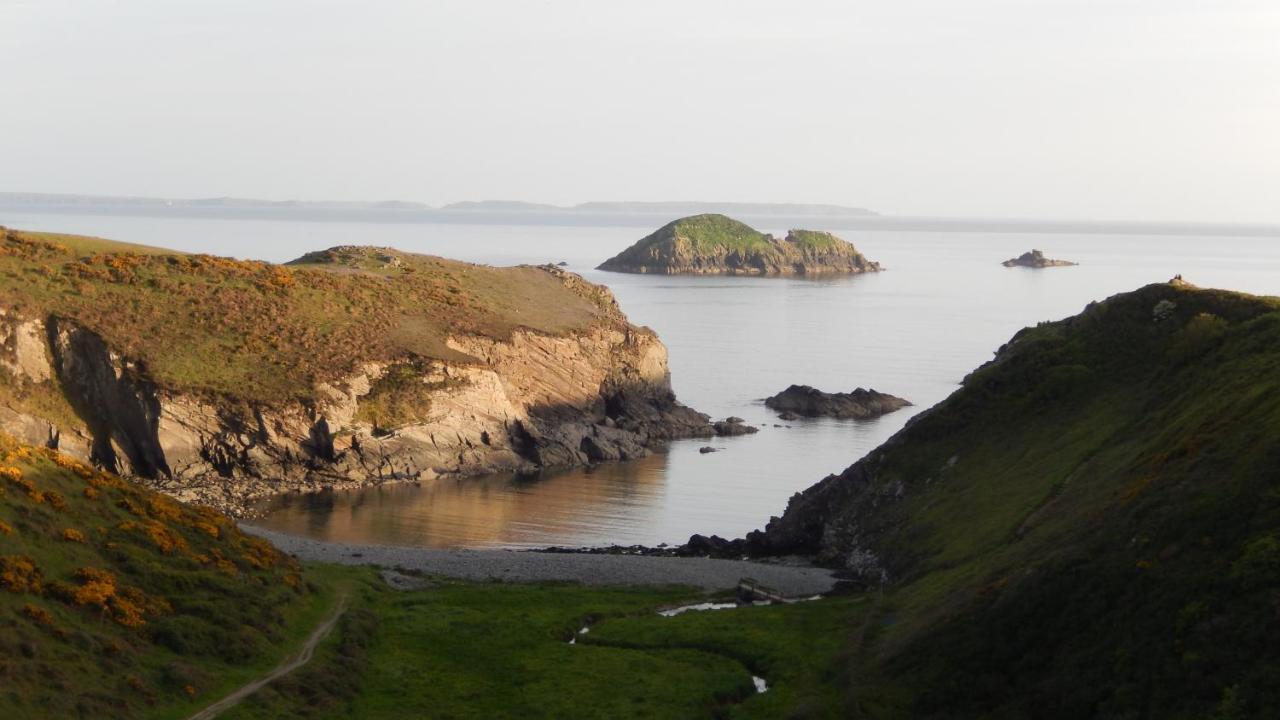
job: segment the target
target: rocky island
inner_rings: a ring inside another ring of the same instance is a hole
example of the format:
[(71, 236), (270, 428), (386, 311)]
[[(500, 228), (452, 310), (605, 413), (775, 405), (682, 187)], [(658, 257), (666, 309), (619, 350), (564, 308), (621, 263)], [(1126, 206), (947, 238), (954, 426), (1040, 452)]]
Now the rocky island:
[(0, 230), (0, 431), (138, 480), (185, 500), (239, 512), (250, 499), (272, 493), (496, 471), (525, 471), (639, 457), (668, 438), (716, 435), (708, 417), (680, 404), (670, 388), (666, 349), (651, 330), (629, 324), (610, 292), (556, 266), (493, 268), (382, 248), (340, 247), (313, 253), (286, 265), (233, 260), (74, 236)]
[(880, 264), (869, 260), (851, 244), (828, 232), (805, 230), (792, 230), (782, 239), (758, 231), (744, 223), (720, 214), (704, 214), (683, 218), (667, 224), (601, 265), (597, 269), (616, 272), (664, 274), (775, 275), (854, 274), (881, 270)]
[(778, 412), (786, 419), (793, 419), (798, 416), (811, 417), (825, 416), (846, 419), (868, 419), (880, 416), (911, 405), (907, 400), (871, 389), (858, 388), (851, 392), (827, 393), (806, 385), (792, 385), (785, 390), (765, 400), (765, 405)]
[(1052, 267), (1057, 267), (1076, 266), (1078, 263), (1062, 260), (1047, 258), (1041, 250), (1034, 249), (1017, 257), (1005, 261), (1001, 264), (1006, 267), (1023, 267), (1037, 269)]

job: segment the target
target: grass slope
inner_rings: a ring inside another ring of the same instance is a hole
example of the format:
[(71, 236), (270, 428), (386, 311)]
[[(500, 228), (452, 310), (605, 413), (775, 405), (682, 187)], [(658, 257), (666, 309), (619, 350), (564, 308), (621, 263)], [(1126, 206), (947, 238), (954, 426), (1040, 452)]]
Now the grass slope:
[[(447, 347), (444, 340), (452, 333), (507, 337), (518, 327), (559, 335), (599, 324), (625, 321), (607, 298), (592, 289), (535, 267), (494, 268), (382, 249), (346, 247), (311, 254), (287, 266), (200, 255), (188, 255), (94, 239), (0, 230), (0, 304), (28, 317), (56, 316), (71, 319), (101, 334), (112, 348), (145, 363), (151, 377), (163, 386), (259, 401), (308, 396), (316, 382), (338, 377), (371, 360), (399, 360), (410, 356), (465, 361), (469, 358)], [(21, 408), (37, 409), (27, 397), (38, 390), (10, 389), (7, 397)]]
[(185, 506), (53, 452), (20, 445), (0, 435), (0, 651), (0, 704), (5, 718), (94, 717), (177, 717), (278, 661), (281, 647), (301, 636), (326, 607), (328, 592), (312, 592), (301, 578), (299, 566), (266, 543), (239, 533), (230, 521), (213, 511)]
[(1151, 286), (1092, 305), (1077, 317), (1024, 330), (989, 364), (972, 374), (958, 393), (917, 420), (879, 452), (796, 499), (781, 524), (821, 518), (806, 531), (842, 538), (825, 548), (832, 557), (851, 558), (852, 551), (876, 553), (890, 578), (869, 633), (852, 647), (857, 710), (872, 717), (1275, 717), (1280, 710), (1280, 493), (1280, 301), (1173, 284)]

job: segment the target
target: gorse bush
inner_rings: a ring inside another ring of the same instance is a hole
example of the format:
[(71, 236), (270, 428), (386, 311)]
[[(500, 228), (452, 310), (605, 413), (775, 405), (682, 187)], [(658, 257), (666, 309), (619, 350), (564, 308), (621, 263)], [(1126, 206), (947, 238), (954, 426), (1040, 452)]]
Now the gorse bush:
[[(310, 602), (296, 563), (260, 539), (242, 535), (229, 520), (211, 509), (186, 506), (48, 449), (26, 447), (0, 434), (0, 475), (4, 488), (0, 504), (0, 560), (0, 658), (34, 652), (43, 661), (0, 663), (5, 682), (0, 688), (0, 706), (14, 709), (7, 717), (138, 716), (142, 708), (189, 701), (205, 692), (205, 670), (186, 672), (182, 684), (175, 684), (173, 667), (209, 668), (210, 663), (250, 663), (271, 656), (290, 615)], [(48, 667), (56, 668), (56, 678), (45, 675)]]

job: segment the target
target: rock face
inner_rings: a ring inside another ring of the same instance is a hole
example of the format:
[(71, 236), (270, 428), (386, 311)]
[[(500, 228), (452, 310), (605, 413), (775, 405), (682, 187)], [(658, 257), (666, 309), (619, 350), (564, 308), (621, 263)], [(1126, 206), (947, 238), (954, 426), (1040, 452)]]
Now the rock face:
[[(678, 403), (670, 387), (666, 349), (651, 330), (627, 324), (606, 290), (558, 269), (549, 268), (570, 293), (587, 294), (611, 309), (606, 320), (560, 336), (518, 328), (505, 339), (453, 331), (444, 340), (460, 360), (406, 358), (366, 362), (353, 373), (316, 384), (306, 396), (258, 401), (156, 383), (146, 362), (107, 344), (98, 330), (62, 317), (9, 308), (0, 310), (0, 380), (9, 393), (0, 407), (0, 429), (25, 441), (47, 446), (139, 480), (183, 500), (243, 513), (253, 499), (273, 493), (501, 471), (528, 471), (641, 457), (655, 445), (671, 438), (714, 435), (708, 417)], [(391, 380), (413, 386), (414, 416), (392, 426), (370, 411)]]
[(765, 400), (765, 406), (780, 412), (782, 419), (793, 419), (797, 416), (813, 417), (824, 416), (846, 419), (867, 419), (877, 417), (911, 405), (907, 400), (871, 389), (858, 388), (849, 393), (826, 393), (806, 385), (792, 385), (785, 390)]
[(672, 274), (779, 275), (853, 274), (880, 271), (880, 265), (869, 260), (851, 244), (825, 231), (791, 230), (783, 240), (758, 231), (745, 224), (723, 215), (707, 214), (683, 218), (668, 224), (599, 266), (600, 270), (633, 273)]
[(1067, 261), (1047, 258), (1041, 250), (1034, 249), (1015, 258), (1004, 261), (1002, 265), (1006, 267), (1023, 267), (1036, 269), (1052, 267), (1074, 266), (1078, 263)]

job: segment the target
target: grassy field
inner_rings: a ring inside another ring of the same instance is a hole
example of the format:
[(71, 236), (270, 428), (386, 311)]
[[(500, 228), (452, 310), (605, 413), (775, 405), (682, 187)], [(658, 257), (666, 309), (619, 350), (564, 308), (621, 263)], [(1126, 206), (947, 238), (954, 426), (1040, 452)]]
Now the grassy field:
[[(563, 584), (523, 585), (462, 583), (439, 580), (430, 589), (408, 592), (389, 590), (367, 570), (364, 579), (350, 620), (324, 647), (312, 665), (288, 681), (271, 686), (226, 716), (243, 719), (299, 717), (330, 718), (734, 718), (809, 717), (838, 717), (842, 699), (837, 658), (864, 602), (857, 599), (832, 599), (795, 605), (694, 613), (669, 618), (656, 615), (656, 608), (698, 598), (690, 589), (594, 588)], [(765, 694), (755, 693), (751, 674), (766, 676), (771, 685)], [(588, 634), (575, 634), (589, 624)]]
[[(163, 386), (250, 400), (269, 400), (309, 396), (317, 382), (343, 376), (365, 362), (431, 358), (462, 361), (471, 359), (446, 345), (449, 334), (474, 334), (504, 338), (520, 327), (551, 334), (566, 334), (598, 323), (619, 325), (626, 321), (615, 307), (595, 289), (535, 267), (494, 268), (376, 248), (339, 248), (310, 254), (293, 264), (281, 265), (184, 254), (91, 238), (0, 230), (0, 304), (30, 318), (56, 316), (80, 323), (100, 334), (112, 348), (144, 363), (151, 378)], [(8, 388), (19, 407), (35, 410), (39, 392), (33, 388)]]

